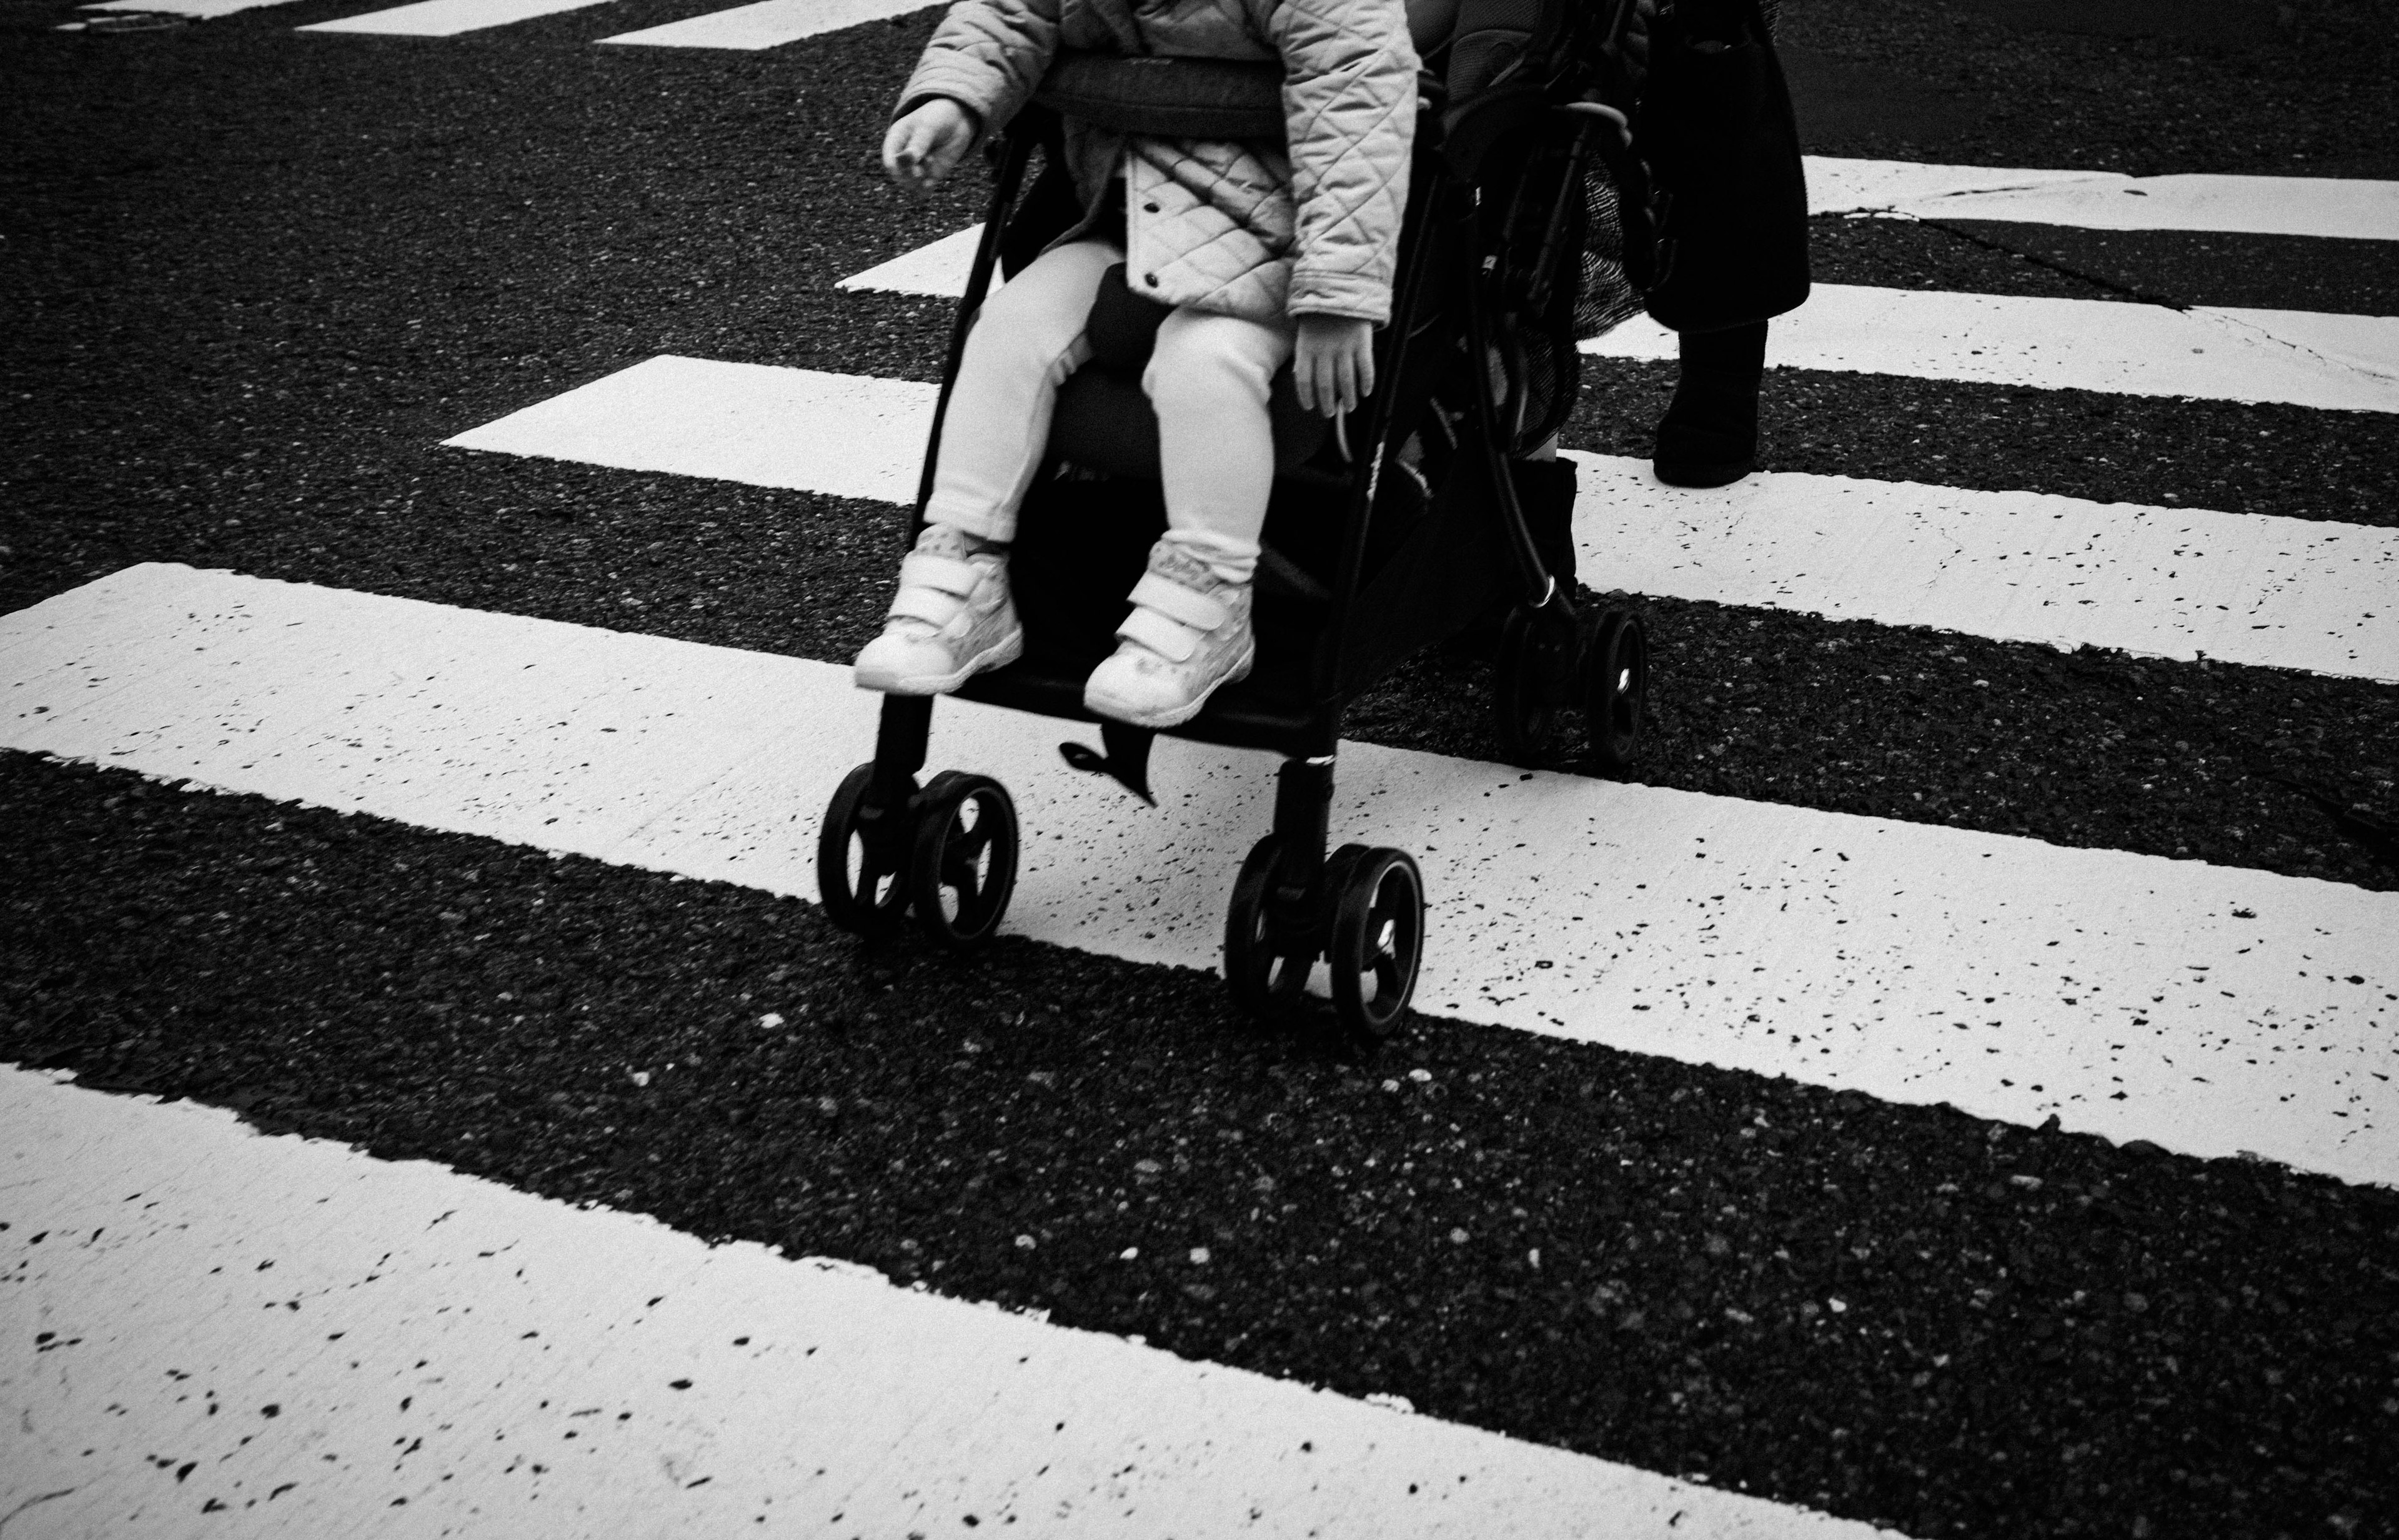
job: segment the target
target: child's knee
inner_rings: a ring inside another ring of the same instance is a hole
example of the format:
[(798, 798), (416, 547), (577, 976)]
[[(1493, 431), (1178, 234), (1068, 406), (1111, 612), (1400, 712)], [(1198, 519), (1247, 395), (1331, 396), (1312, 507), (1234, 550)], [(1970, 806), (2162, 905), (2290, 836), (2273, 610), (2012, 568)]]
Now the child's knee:
[(1292, 341), (1279, 330), (1234, 317), (1179, 311), (1161, 327), (1143, 377), (1143, 387), (1159, 411), (1191, 402), (1210, 403), (1230, 399), (1252, 401), (1264, 408), (1274, 374), (1291, 354)]

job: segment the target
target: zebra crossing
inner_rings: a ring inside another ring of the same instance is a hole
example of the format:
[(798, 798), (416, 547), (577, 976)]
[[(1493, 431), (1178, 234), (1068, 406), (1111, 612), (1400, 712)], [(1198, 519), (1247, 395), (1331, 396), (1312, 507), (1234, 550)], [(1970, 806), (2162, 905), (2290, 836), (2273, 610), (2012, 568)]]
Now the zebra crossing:
[[(39, 1310), (38, 1355), (0, 1371), (32, 1457), (0, 1474), (12, 1534), (184, 1533), (202, 1507), (250, 1533), (688, 1533), (717, 1526), (880, 1535), (1018, 1524), (1073, 1533), (1840, 1536), (1874, 1533), (1833, 1492), (1768, 1481), (1762, 1501), (1657, 1455), (1628, 1465), (1349, 1383), (1335, 1395), (1108, 1330), (1077, 1330), (838, 1257), (703, 1243), (666, 1224), (315, 1141), (255, 1136), (221, 1111), (91, 1092), (14, 1068), (0, 1075), (0, 1279)], [(2267, 871), (1518, 769), (1369, 742), (1345, 745), (1341, 828), (1416, 850), (1435, 890), (1427, 1033), (1474, 1027), (1982, 1120), (1994, 1148), (2158, 1147), (2196, 1171), (2399, 1187), (2399, 895)], [(815, 812), (872, 737), (872, 709), (834, 657), (790, 658), (346, 588), (144, 561), (0, 619), (0, 749), (692, 882), (806, 899)], [(1784, 471), (1709, 494), (1660, 488), (1640, 462), (1574, 446), (1586, 574), (1659, 598), (2388, 683), (2399, 680), (2399, 536), (2369, 525)], [(2399, 407), (2399, 320), (1826, 287), (1778, 336), (1778, 368), (2389, 413)], [(1267, 765), (1253, 757), (1161, 743), (1155, 814), (1057, 763), (1062, 725), (962, 707), (938, 713), (934, 763), (995, 771), (1019, 793), (1032, 834), (1013, 925), (1024, 940), (1173, 972), (1213, 967), (1226, 873), (1262, 816)], [(888, 507), (910, 497), (931, 392), (920, 382), (665, 353), (452, 434), (447, 450), (771, 488)], [(1820, 213), (2399, 239), (2394, 183), (2078, 173), (1811, 158)], [(596, 41), (757, 51), (844, 7), (767, 1)], [(1957, 1350), (1942, 1325), (1878, 1326), (1850, 1284), (1809, 1304), (1807, 1325), (1934, 1377)], [(954, 294), (961, 233), (842, 281), (850, 293)], [(449, 36), (505, 21), (481, 0), (434, 0), (311, 29)], [(2107, 1308), (2125, 1333), (2178, 1295), (2237, 1286), (2165, 1270)], [(2011, 1244), (1977, 1313), (2046, 1247), (2086, 1244), (2070, 1217)], [(1616, 1318), (1618, 1354), (1637, 1342), (1606, 1267), (1565, 1302), (1573, 1319)], [(2107, 1184), (2028, 1172), (1991, 1188), (2108, 1209)], [(1606, 360), (1671, 356), (1635, 324), (1592, 350)], [(2038, 1374), (2033, 1334), (1979, 1373)], [(1716, 1244), (1696, 1231), (1662, 1242), (1696, 1273)], [(1533, 1290), (1545, 1263), (1538, 1246), (1493, 1283)], [(1934, 692), (1968, 717), (1976, 681), (1942, 675)], [(2329, 1230), (2369, 1214), (2313, 1189)], [(2325, 1514), (2338, 1533), (2373, 1533), (2355, 1504)], [(2139, 1403), (2171, 1424), (2187, 1385)]]

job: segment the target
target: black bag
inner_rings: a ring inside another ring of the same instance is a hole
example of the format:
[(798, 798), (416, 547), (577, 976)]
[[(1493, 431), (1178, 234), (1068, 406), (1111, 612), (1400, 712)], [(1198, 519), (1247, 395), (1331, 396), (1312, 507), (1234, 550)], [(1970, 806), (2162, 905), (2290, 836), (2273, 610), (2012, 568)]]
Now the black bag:
[(1646, 294), (1647, 312), (1661, 325), (1680, 332), (1708, 332), (1755, 324), (1798, 307), (1809, 293), (1806, 188), (1790, 94), (1756, 0), (1675, 0), (1655, 19), (1637, 149), (1647, 158), (1659, 188), (1655, 279)]

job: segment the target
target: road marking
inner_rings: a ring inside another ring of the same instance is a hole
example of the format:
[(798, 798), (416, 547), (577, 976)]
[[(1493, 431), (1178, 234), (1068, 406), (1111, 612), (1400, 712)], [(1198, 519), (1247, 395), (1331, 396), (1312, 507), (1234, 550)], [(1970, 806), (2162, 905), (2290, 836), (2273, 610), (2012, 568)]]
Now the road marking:
[[(2157, 304), (1817, 284), (1801, 308), (1774, 321), (1769, 334), (1769, 364), (1779, 367), (2116, 393), (2290, 404), (2334, 410), (2399, 412), (2399, 318), (2204, 305), (2179, 311)], [(971, 231), (963, 231), (840, 281), (836, 287), (955, 298), (962, 294), (974, 244)], [(1645, 316), (1636, 316), (1612, 331), (1580, 344), (1587, 355), (1650, 360), (1675, 358), (1678, 338)]]
[(2355, 239), (2399, 240), (2399, 182), (2356, 179), (2192, 174), (2135, 178), (2120, 173), (1938, 165), (1898, 161), (1806, 156), (1809, 208), (1817, 214), (1854, 212), (1925, 218), (2016, 222), (2107, 230), (2235, 233)]
[(852, 291), (887, 291), (954, 299), (963, 296), (983, 225), (979, 223), (838, 281), (836, 289)]
[(928, 9), (928, 0), (760, 0), (754, 3), (598, 40), (604, 44), (759, 50), (870, 21)]
[(1576, 525), (1583, 580), (1596, 587), (2075, 647), (2085, 644), (2185, 660), (2197, 658), (2399, 682), (2399, 530), (2302, 520), (1796, 473), (1757, 474), (1721, 491), (1691, 492), (1660, 485), (1644, 460), (1580, 453)]
[(918, 383), (666, 356), (653, 358), (445, 440), (448, 446), (730, 480), (888, 502), (913, 502), (929, 430), (936, 387)]
[[(2200, 305), (2180, 311), (2155, 304), (1817, 284), (1801, 308), (1772, 322), (1767, 353), (1769, 367), (1883, 374), (2033, 387), (2295, 405), (2329, 410), (2399, 412), (2399, 318)], [(1676, 358), (1679, 340), (1647, 316), (1636, 316), (1613, 331), (1580, 345), (1587, 355), (1652, 360)]]
[(446, 37), (602, 4), (608, 0), (419, 0), (413, 4), (301, 27), (304, 32)]
[(79, 10), (100, 12), (126, 12), (175, 15), (197, 20), (212, 20), (250, 9), (297, 3), (297, 0), (105, 0), (105, 3), (80, 6)]
[(63, 1489), (38, 1511), (41, 1533), (185, 1533), (205, 1506), (243, 1514), (239, 1533), (385, 1534), (401, 1500), (408, 1532), (549, 1536), (610, 1533), (735, 1533), (766, 1517), (777, 1532), (897, 1535), (1026, 1523), (1046, 1535), (1588, 1536), (1594, 1514), (1625, 1540), (1867, 1540), (1893, 1533), (1168, 1353), (1118, 1338), (892, 1285), (870, 1268), (824, 1259), (786, 1260), (751, 1242), (712, 1247), (641, 1216), (551, 1202), (424, 1162), (386, 1163), (332, 1142), (258, 1135), (218, 1109), (100, 1094), (19, 1071), (0, 1071), (0, 1248), (26, 1332), (40, 1325), (48, 1344), (12, 1371), (10, 1423), (24, 1423), (0, 1482), (0, 1512)]
[[(2237, 869), (1548, 774), (1353, 743), (1344, 747), (1335, 838), (1396, 845), (1418, 857), (1435, 909), (1419, 1001), (1430, 1012), (2034, 1125), (2055, 1114), (2067, 1128), (2217, 1157), (2246, 1151), (2354, 1182), (2399, 1182), (2399, 895)], [(876, 697), (853, 690), (846, 667), (151, 563), (0, 618), (0, 745), (809, 898), (816, 823), (838, 777), (871, 750)], [(947, 702), (936, 713), (931, 766), (987, 770), (1011, 786), (1029, 834), (1011, 928), (1034, 939), (1150, 964), (1214, 967), (1226, 894), (1243, 850), (1270, 826), (1272, 757), (1162, 740), (1153, 769), (1159, 810), (1060, 762), (1056, 743), (1089, 728)]]
[[(2390, 681), (2399, 678), (2399, 532), (2338, 523), (1789, 473), (1761, 474), (1723, 491), (1697, 493), (1663, 487), (1637, 459), (1577, 454), (1584, 468), (1576, 520), (1584, 576), (1593, 586), (2071, 646), (2090, 645)], [(447, 440), (454, 446), (901, 503), (913, 501), (935, 391), (929, 385), (669, 357), (656, 358)]]

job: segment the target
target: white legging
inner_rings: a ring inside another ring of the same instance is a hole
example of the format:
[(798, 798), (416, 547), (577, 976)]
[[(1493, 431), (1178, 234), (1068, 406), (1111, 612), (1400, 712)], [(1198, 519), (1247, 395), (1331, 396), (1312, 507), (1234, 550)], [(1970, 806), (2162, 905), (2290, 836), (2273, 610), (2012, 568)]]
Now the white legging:
[[(1113, 244), (1090, 240), (1060, 247), (1042, 255), (987, 300), (969, 335), (946, 413), (928, 519), (996, 542), (1014, 539), (1017, 513), (1048, 442), (1057, 388), (1091, 356), (1084, 327), (1102, 276), (1124, 256)], [(1273, 475), (1273, 443), (1267, 402), (1271, 380), (1294, 351), (1293, 329), (1179, 307), (1161, 325), (1141, 383), (1158, 417), (1161, 481), (1171, 539), (1235, 581), (1247, 581), (1254, 569)]]

